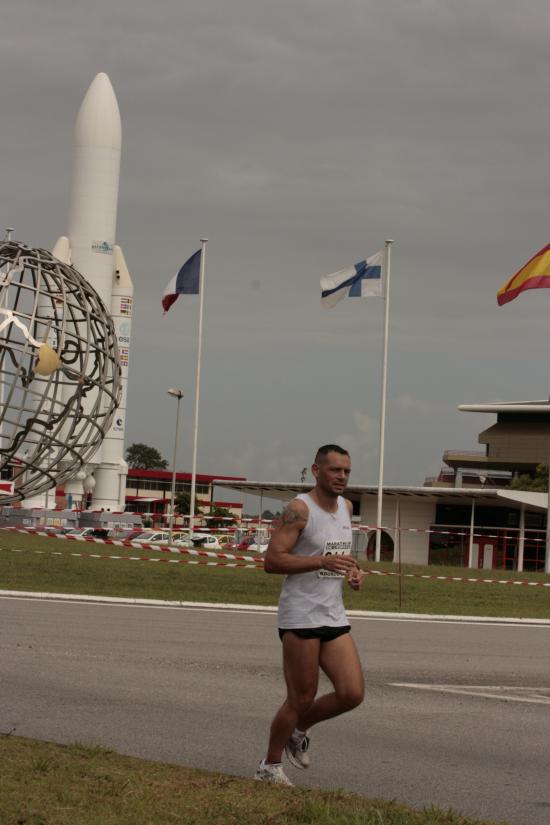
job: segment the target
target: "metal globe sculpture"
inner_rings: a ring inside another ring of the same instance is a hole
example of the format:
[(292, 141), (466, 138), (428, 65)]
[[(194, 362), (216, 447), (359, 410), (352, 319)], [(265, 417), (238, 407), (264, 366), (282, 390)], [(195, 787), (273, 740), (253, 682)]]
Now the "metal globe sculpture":
[(46, 250), (30, 248), (21, 243), (7, 239), (0, 242), (0, 477), (13, 479), (14, 495), (2, 496), (0, 504), (31, 497), (75, 476), (94, 455), (108, 430), (121, 397), (121, 375), (116, 337), (112, 321), (99, 295), (73, 267), (62, 263)]

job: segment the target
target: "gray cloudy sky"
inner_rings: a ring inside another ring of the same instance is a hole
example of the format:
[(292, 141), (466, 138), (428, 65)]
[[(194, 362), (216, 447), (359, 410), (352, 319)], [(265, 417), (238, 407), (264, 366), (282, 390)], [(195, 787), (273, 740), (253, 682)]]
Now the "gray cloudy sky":
[(319, 278), (377, 251), (388, 236), (393, 239), (386, 482), (416, 484), (439, 469), (444, 448), (475, 449), (477, 435), (490, 418), (456, 411), (460, 402), (547, 397), (549, 390), (550, 294), (535, 290), (498, 309), (494, 293), (530, 256), (549, 241), (550, 8), (544, 0), (521, 3), (508, 0), (230, 0), (93, 0), (4, 0), (0, 33), (3, 224), (15, 226), (18, 240), (49, 248), (66, 229), (74, 120), (87, 87), (99, 70), (109, 73), (122, 113), (123, 145), (117, 240), (123, 248), (136, 287), (126, 440), (151, 443), (170, 459), (176, 409), (165, 389), (179, 385), (185, 392), (181, 467), (190, 468), (198, 299), (181, 299), (163, 318), (159, 298), (178, 267), (208, 235), (199, 471), (270, 480), (296, 480), (320, 443), (338, 440), (352, 451), (355, 482), (376, 482), (383, 303), (379, 300), (345, 301), (329, 311), (320, 308)]

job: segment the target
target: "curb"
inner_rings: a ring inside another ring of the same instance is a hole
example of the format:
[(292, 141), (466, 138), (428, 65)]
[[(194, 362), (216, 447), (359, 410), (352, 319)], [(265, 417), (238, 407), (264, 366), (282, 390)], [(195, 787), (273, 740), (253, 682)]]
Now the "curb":
[[(140, 606), (155, 608), (173, 608), (237, 612), (268, 614), (277, 614), (277, 608), (273, 606), (206, 602), (174, 601), (138, 598), (101, 596), (23, 591), (0, 590), (0, 598), (30, 599), (81, 603)], [(353, 610), (348, 610), (347, 614), (350, 618), (379, 620), (454, 623), (478, 623), (494, 625), (506, 625), (550, 627), (550, 619), (470, 616), (439, 614), (424, 614)]]

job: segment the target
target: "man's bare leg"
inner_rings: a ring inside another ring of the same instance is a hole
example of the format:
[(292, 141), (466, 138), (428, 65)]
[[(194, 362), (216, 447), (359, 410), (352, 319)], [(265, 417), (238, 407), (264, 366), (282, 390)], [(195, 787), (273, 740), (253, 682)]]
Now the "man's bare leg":
[(318, 639), (302, 639), (289, 631), (283, 635), (283, 666), (287, 689), (287, 698), (275, 716), (272, 723), (266, 761), (271, 764), (281, 762), (284, 748), (300, 718), (310, 707), (314, 701), (318, 685), (321, 646)]
[(356, 647), (353, 639), (348, 633), (328, 642), (323, 643), (320, 648), (319, 663), (321, 667), (334, 686), (334, 692), (321, 696), (312, 703), (309, 708), (300, 714), (295, 726), (300, 730), (305, 731), (317, 723), (336, 716), (352, 709), (360, 704), (364, 697), (364, 682), (362, 670)]

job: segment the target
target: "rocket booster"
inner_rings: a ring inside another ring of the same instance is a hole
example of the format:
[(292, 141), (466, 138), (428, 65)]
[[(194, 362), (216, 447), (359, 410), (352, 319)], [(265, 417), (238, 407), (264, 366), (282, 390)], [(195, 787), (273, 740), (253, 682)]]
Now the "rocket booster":
[(68, 236), (59, 237), (52, 253), (61, 260), (73, 265), (96, 290), (113, 318), (118, 339), (123, 382), (123, 397), (111, 428), (94, 458), (96, 484), (93, 497), (93, 506), (113, 510), (124, 509), (127, 466), (123, 456), (125, 414), (133, 293), (133, 285), (120, 247), (115, 246), (121, 147), (121, 122), (118, 104), (109, 77), (104, 73), (98, 73), (92, 82), (82, 102), (77, 118), (74, 133), (73, 169), (68, 222)]

